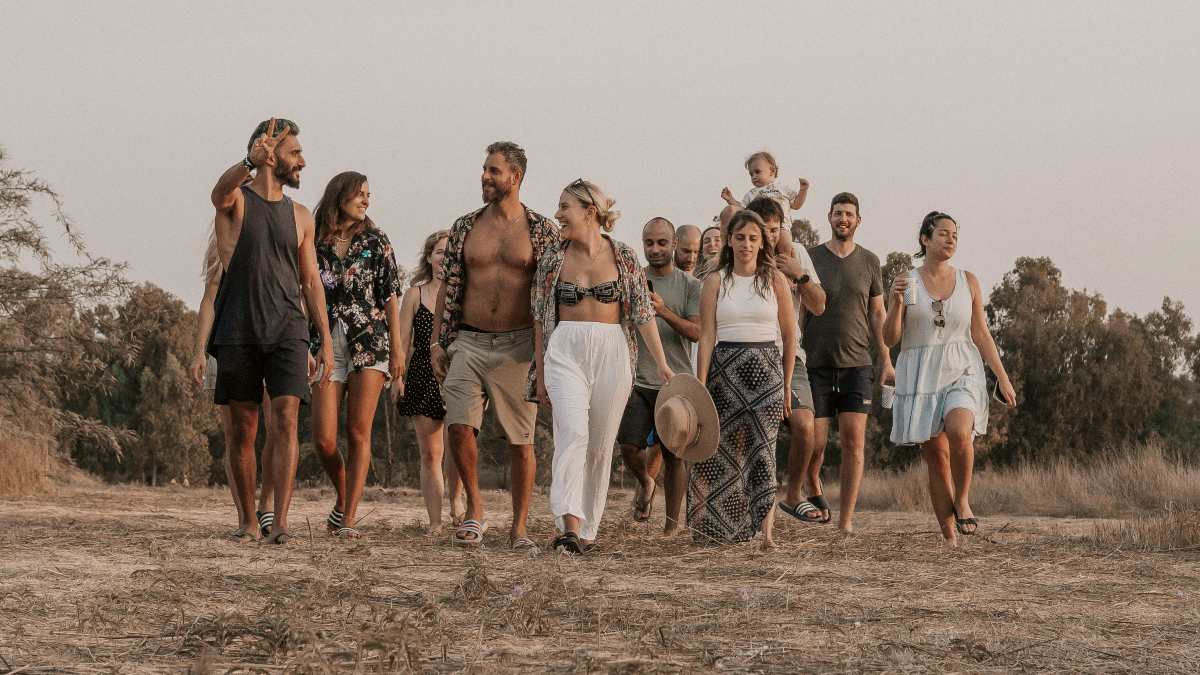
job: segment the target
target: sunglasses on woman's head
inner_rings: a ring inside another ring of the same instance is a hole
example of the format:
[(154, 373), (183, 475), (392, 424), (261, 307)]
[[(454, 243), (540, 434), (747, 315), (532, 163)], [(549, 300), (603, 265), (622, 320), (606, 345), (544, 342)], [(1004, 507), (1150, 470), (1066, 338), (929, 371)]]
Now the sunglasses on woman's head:
[(579, 178), (567, 186), (570, 188), (581, 187), (586, 193), (592, 205), (599, 209), (599, 204), (592, 193), (590, 191), (584, 179)]

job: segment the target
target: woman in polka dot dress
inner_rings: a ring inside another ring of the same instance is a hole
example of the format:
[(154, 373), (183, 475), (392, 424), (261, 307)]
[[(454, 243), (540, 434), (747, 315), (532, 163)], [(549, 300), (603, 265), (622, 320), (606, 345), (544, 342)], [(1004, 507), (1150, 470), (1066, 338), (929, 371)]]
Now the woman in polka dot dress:
[[(697, 375), (712, 395), (720, 421), (720, 442), (715, 455), (693, 465), (688, 490), (687, 521), (698, 543), (723, 543), (747, 541), (762, 531), (764, 548), (773, 547), (772, 529), (776, 487), (775, 449), (779, 424), (790, 412), (791, 401), (787, 390), (795, 360), (795, 325), (790, 285), (774, 264), (772, 252), (768, 250), (765, 224), (757, 214), (743, 209), (730, 220), (717, 268), (704, 279), (701, 300), (701, 334), (699, 343)], [(777, 334), (782, 336), (783, 355), (776, 343)]]
[(457, 525), (465, 511), (464, 493), (457, 469), (452, 461), (446, 461), (443, 472), (445, 407), (431, 366), (430, 351), (434, 308), (441, 284), (440, 272), (449, 234), (445, 229), (430, 235), (423, 244), (412, 284), (404, 294), (400, 314), (401, 321), (400, 348), (408, 356), (405, 374), (393, 383), (392, 395), (400, 415), (412, 417), (421, 454), (420, 481), (432, 532), (441, 528), (441, 503), (445, 493), (444, 479), (449, 481), (451, 521)]

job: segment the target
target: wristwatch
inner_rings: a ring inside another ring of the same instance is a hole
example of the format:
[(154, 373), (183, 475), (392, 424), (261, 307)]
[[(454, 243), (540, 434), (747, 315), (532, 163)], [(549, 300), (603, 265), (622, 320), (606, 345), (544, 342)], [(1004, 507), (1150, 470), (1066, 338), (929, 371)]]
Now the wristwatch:
[(248, 171), (253, 172), (256, 168), (254, 164), (253, 164), (250, 159), (248, 154), (241, 162), (241, 163)]

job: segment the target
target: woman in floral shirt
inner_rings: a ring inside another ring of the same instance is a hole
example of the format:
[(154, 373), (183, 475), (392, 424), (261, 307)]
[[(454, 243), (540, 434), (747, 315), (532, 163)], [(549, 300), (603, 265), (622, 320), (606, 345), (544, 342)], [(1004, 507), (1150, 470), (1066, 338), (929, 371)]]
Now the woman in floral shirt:
[(663, 382), (673, 377), (663, 352), (644, 274), (632, 248), (608, 236), (619, 214), (610, 209), (614, 202), (595, 184), (580, 179), (568, 185), (561, 195), (557, 215), (562, 240), (540, 259), (531, 293), (535, 336), (535, 374), (526, 396), (552, 407), (554, 430), (554, 449), (550, 500), (557, 527), (562, 533), (552, 547), (578, 554), (589, 548), (596, 536), (605, 505), (614, 443), (620, 419), (632, 386), (637, 359), (636, 329), (652, 352)]
[[(335, 358), (332, 386), (313, 389), (313, 438), (319, 457), (336, 490), (337, 500), (326, 522), (329, 531), (339, 537), (357, 538), (362, 535), (353, 527), (371, 460), (370, 435), (379, 396), (389, 379), (396, 383), (403, 371), (403, 356), (389, 347), (397, 342), (400, 328), (398, 295), (402, 284), (402, 272), (398, 269), (390, 242), (366, 214), (370, 196), (366, 175), (348, 170), (332, 178), (315, 210), (317, 260), (326, 298)], [(347, 397), (347, 462), (343, 462), (337, 446), (338, 409), (343, 397)], [(314, 352), (320, 348), (319, 337), (314, 334), (310, 343)]]

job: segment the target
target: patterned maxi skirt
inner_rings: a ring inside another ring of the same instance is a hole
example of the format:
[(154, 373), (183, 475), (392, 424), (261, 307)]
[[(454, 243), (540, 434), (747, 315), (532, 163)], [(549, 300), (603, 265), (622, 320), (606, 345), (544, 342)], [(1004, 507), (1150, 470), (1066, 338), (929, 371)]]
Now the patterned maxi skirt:
[(781, 355), (774, 342), (735, 343), (719, 342), (714, 349), (707, 379), (707, 387), (716, 405), (720, 423), (720, 443), (715, 455), (692, 466), (687, 498), (687, 521), (698, 543), (722, 543), (748, 541), (758, 532), (774, 504), (776, 493), (776, 470), (775, 453), (778, 430), (784, 414), (784, 387)]

